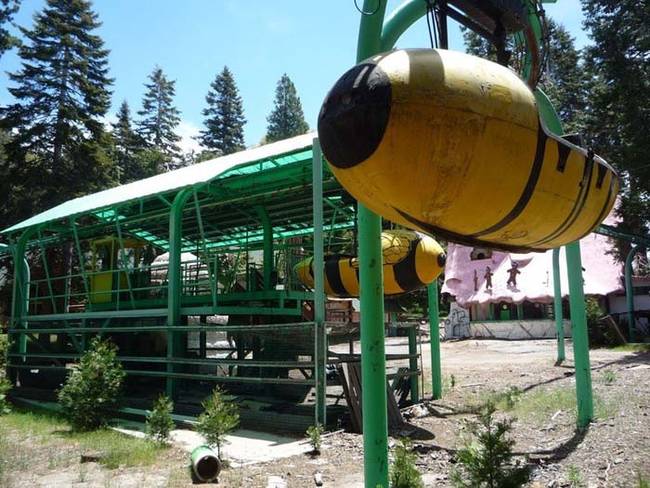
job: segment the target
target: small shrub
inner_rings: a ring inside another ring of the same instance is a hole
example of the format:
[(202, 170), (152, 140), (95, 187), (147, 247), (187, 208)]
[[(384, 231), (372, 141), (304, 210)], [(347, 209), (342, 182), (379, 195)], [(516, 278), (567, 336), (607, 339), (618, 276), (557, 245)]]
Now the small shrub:
[(603, 373), (603, 380), (607, 385), (614, 383), (616, 379), (616, 373), (612, 370), (605, 370)]
[(306, 433), (312, 446), (314, 453), (320, 453), (321, 445), (321, 437), (324, 431), (323, 426), (319, 424), (310, 426), (307, 430)]
[(0, 334), (0, 371), (4, 371), (6, 367), (7, 361), (7, 354), (9, 350), (9, 342), (7, 334)]
[(512, 427), (512, 420), (494, 421), (495, 405), (489, 401), (484, 407), (478, 422), (469, 425), (469, 430), (474, 438), (458, 451), (457, 458), (459, 465), (452, 473), (451, 480), (455, 487), (480, 487), (495, 488), (516, 487), (521, 486), (528, 480), (528, 472), (527, 468), (511, 466), (512, 452), (514, 441), (507, 436)]
[(637, 472), (637, 488), (650, 488), (650, 480), (644, 476), (641, 472)]
[(168, 443), (170, 431), (174, 428), (174, 423), (171, 415), (173, 410), (173, 402), (165, 395), (160, 395), (158, 399), (154, 402), (152, 411), (147, 414), (146, 431), (149, 438), (156, 442), (163, 444)]
[(7, 399), (7, 394), (13, 385), (4, 377), (0, 377), (0, 415), (6, 414), (11, 411), (9, 403)]
[(64, 415), (74, 430), (85, 431), (95, 429), (106, 424), (111, 414), (118, 406), (122, 383), (125, 375), (121, 366), (116, 357), (116, 347), (109, 341), (104, 341), (96, 337), (91, 343), (90, 348), (84, 353), (75, 369), (69, 374), (65, 383), (57, 395)]
[(451, 374), (450, 377), (450, 388), (454, 388), (456, 384), (456, 378), (454, 374)]
[(567, 471), (567, 477), (571, 487), (574, 488), (580, 488), (585, 486), (584, 480), (582, 475), (579, 469), (574, 465), (569, 465)]
[(234, 429), (239, 425), (239, 414), (237, 405), (223, 400), (223, 392), (221, 388), (217, 386), (210, 397), (202, 403), (204, 411), (198, 418), (197, 429), (205, 438), (209, 445), (217, 448), (217, 455), (221, 459), (221, 448), (223, 444), (225, 435)]
[(412, 452), (410, 439), (404, 438), (399, 440), (399, 444), (395, 447), (394, 460), (390, 470), (390, 488), (423, 488), (424, 486), (421, 476), (416, 466), (417, 455)]

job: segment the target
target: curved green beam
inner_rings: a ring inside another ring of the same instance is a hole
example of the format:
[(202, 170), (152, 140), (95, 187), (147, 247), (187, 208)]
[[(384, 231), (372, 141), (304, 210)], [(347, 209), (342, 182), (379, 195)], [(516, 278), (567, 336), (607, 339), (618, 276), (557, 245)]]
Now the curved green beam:
[(427, 10), (426, 5), (426, 1), (422, 0), (408, 0), (395, 9), (388, 17), (385, 22), (381, 34), (380, 51), (387, 51), (393, 48), (397, 41), (406, 30), (426, 14)]
[[(427, 2), (424, 0), (407, 0), (398, 7), (389, 15), (384, 24), (381, 35), (381, 48), (379, 52), (383, 51), (387, 51), (393, 48), (400, 37), (413, 24), (426, 15), (427, 11)], [(522, 78), (529, 80), (529, 86), (534, 86), (536, 80), (531, 80), (531, 73), (534, 63), (534, 59), (532, 53), (532, 47), (526, 36), (518, 32), (515, 36), (515, 41), (519, 44), (526, 44), (526, 50)], [(532, 31), (534, 41), (538, 48), (542, 43), (542, 26), (537, 11), (535, 2), (525, 1), (528, 11), (528, 18)]]
[[(28, 242), (32, 235), (36, 232), (36, 228), (24, 230), (13, 249), (14, 267), (14, 275), (12, 295), (13, 299), (12, 304), (11, 327), (13, 330), (27, 329), (28, 325), (25, 319), (29, 309), (29, 291), (30, 271), (29, 264), (25, 256)], [(22, 361), (26, 361), (27, 343), (27, 335), (21, 331), (18, 335), (18, 341), (13, 345), (11, 345), (11, 352), (17, 352), (22, 355)], [(16, 369), (10, 370), (10, 377), (14, 382), (16, 379)]]
[[(182, 272), (181, 268), (182, 244), (182, 219), (184, 206), (193, 194), (194, 188), (187, 188), (180, 191), (176, 196), (170, 209), (169, 218), (169, 248), (167, 301), (168, 299), (167, 320), (167, 326), (181, 326)], [(168, 359), (174, 358), (181, 347), (181, 333), (168, 330), (167, 335), (167, 350), (166, 355)], [(176, 380), (171, 377), (166, 377), (166, 395), (173, 399), (176, 394)], [(167, 361), (167, 371), (172, 373), (176, 371), (177, 365)]]

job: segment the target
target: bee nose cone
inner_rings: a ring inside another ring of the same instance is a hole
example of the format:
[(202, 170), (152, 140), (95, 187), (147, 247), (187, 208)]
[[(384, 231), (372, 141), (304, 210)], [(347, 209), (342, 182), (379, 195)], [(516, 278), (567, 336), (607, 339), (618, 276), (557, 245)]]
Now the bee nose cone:
[(323, 152), (330, 164), (337, 168), (350, 168), (361, 163), (374, 153), (382, 140), (389, 120), (392, 98), (390, 81), (387, 75), (377, 64), (363, 63), (352, 68), (341, 77), (328, 94), (321, 108), (318, 120), (318, 133)]

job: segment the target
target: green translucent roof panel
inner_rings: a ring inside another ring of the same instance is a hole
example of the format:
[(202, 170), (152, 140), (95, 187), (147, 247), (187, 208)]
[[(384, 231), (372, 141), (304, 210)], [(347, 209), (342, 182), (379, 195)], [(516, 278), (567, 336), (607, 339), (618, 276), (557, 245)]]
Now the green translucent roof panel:
[(99, 192), (70, 200), (5, 229), (1, 233), (7, 233), (73, 216), (80, 215), (142, 198), (164, 193), (211, 181), (218, 177), (252, 173), (275, 166), (286, 157), (290, 161), (294, 160), (289, 154), (310, 149), (317, 133), (313, 132), (292, 138), (261, 146), (203, 162)]

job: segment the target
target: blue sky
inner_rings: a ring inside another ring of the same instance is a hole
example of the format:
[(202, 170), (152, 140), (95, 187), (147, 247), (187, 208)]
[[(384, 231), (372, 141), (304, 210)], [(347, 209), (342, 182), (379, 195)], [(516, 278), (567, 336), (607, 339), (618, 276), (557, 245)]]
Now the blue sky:
[[(245, 128), (246, 143), (250, 145), (258, 143), (266, 131), (266, 118), (272, 107), (275, 85), (285, 71), (296, 84), (308, 122), (313, 128), (324, 95), (340, 74), (354, 63), (359, 15), (352, 0), (249, 0), (187, 0), (180, 2), (173, 0), (95, 0), (94, 7), (103, 23), (99, 31), (111, 53), (109, 57), (111, 75), (114, 79), (112, 115), (123, 98), (128, 101), (134, 114), (139, 108), (147, 76), (157, 64), (176, 82), (176, 104), (182, 113), (182, 122), (178, 130), (186, 150), (196, 145), (192, 138), (201, 126), (205, 95), (211, 82), (224, 65), (228, 65), (233, 72), (241, 94), (248, 123)], [(580, 48), (589, 41), (582, 28), (582, 14), (579, 0), (560, 0), (555, 4), (545, 4), (547, 14), (567, 27)], [(12, 100), (7, 90), (9, 82), (6, 73), (20, 68), (15, 51), (4, 55), (0, 62), (0, 105)], [(420, 20), (398, 42), (398, 47), (424, 47), (429, 45), (426, 23)], [(15, 20), (20, 25), (30, 27), (33, 14), (44, 6), (44, 0), (23, 0), (21, 9)], [(453, 27), (450, 34), (450, 48), (464, 49), (458, 28)], [(402, 0), (389, 0), (389, 10), (400, 4)]]

